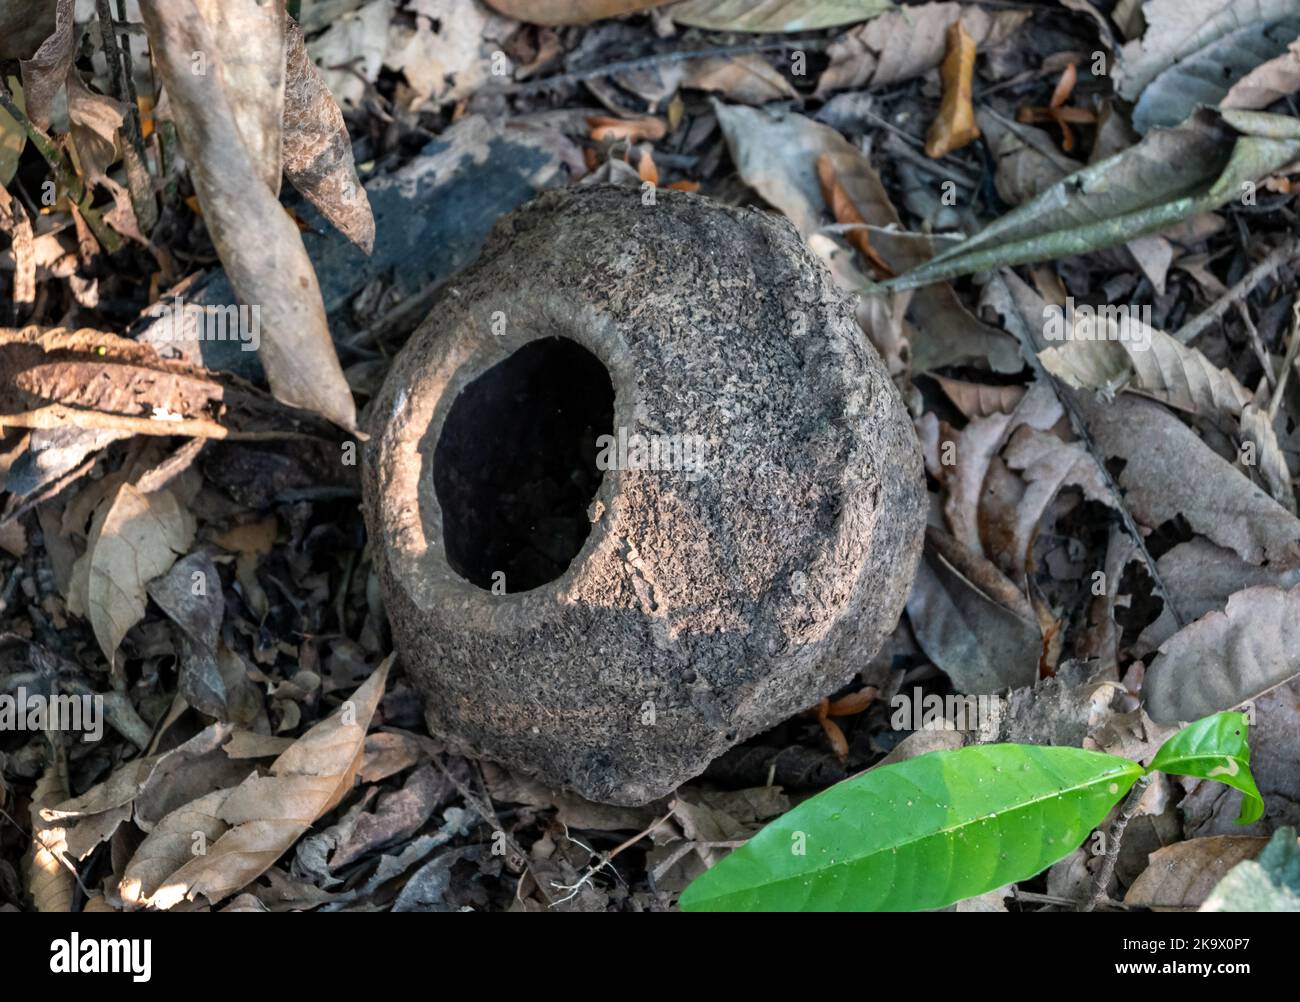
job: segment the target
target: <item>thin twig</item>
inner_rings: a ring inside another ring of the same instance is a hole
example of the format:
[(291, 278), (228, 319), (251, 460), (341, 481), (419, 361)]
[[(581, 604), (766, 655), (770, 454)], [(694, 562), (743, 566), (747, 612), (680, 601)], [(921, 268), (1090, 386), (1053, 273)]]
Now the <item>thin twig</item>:
[(1208, 308), (1173, 334), (1176, 339), (1185, 344), (1193, 340), (1224, 315), (1235, 303), (1245, 300), (1258, 284), (1274, 273), (1279, 267), (1300, 255), (1300, 240), (1292, 238), (1277, 248), (1247, 273), (1222, 296)]
[(1152, 778), (1151, 774), (1146, 774), (1137, 780), (1125, 800), (1108, 833), (1105, 852), (1101, 868), (1096, 878), (1092, 897), (1081, 907), (1082, 911), (1089, 912), (1110, 900), (1107, 889), (1114, 872), (1120, 850), (1123, 835), (1139, 804)]

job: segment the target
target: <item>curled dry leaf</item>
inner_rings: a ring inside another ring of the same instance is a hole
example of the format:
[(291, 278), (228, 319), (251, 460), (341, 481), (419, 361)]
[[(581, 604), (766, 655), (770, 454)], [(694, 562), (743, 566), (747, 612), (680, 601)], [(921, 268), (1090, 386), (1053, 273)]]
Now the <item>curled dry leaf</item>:
[(37, 127), (44, 129), (48, 127), (55, 97), (63, 86), (74, 58), (75, 41), (74, 22), (75, 0), (57, 0), (54, 29), (29, 59), (20, 62), (27, 115)]
[(1300, 675), (1300, 646), (1294, 643), (1295, 624), (1300, 621), (1300, 585), (1287, 590), (1270, 587), (1250, 587), (1231, 596), (1224, 611), (1214, 611), (1179, 631), (1163, 644), (1147, 672), (1144, 685), (1144, 699), (1152, 719), (1165, 723), (1193, 720), (1240, 705)]
[(941, 69), (943, 96), (938, 114), (928, 133), (925, 149), (927, 155), (936, 159), (965, 146), (980, 136), (980, 131), (975, 119), (972, 101), (972, 87), (977, 48), (975, 41), (959, 19), (950, 26), (946, 34), (946, 53)]
[(222, 83), (232, 111), (236, 128), (259, 174), (272, 194), (278, 194), (281, 180), (282, 123), (285, 109), (286, 50), (285, 45), (286, 12), (283, 4), (258, 0), (194, 0), (221, 54)]
[(1219, 106), (1227, 108), (1256, 109), (1265, 108), (1281, 98), (1300, 90), (1300, 38), (1290, 44), (1286, 52), (1256, 67), (1235, 83), (1221, 101)]
[[(177, 131), (191, 171), (208, 228), (231, 283), (242, 302), (260, 309), (262, 335), (259, 354), (273, 392), (282, 401), (317, 411), (347, 430), (356, 429), (355, 405), (335, 353), (314, 268), (308, 258), (299, 231), (260, 176), (256, 162), (243, 145), (222, 80), (222, 55), (193, 0), (140, 0), (155, 63), (177, 113)], [(191, 72), (191, 53), (205, 53), (211, 71), (201, 76)]]
[(350, 139), (342, 113), (321, 72), (307, 53), (302, 30), (289, 18), (286, 39), (286, 63), (283, 132), (283, 170), (288, 180), (334, 226), (368, 255), (374, 247), (375, 223), (367, 194), (357, 175)]
[(219, 811), (232, 791), (225, 789), (212, 792), (178, 808), (163, 817), (141, 843), (125, 869), (119, 885), (119, 892), (126, 908), (133, 909), (150, 905), (165, 909), (179, 902), (183, 896), (179, 887), (164, 884), (166, 878), (177, 871), (195, 856), (196, 845), (206, 849), (230, 828), (220, 817)]
[(886, 86), (919, 76), (939, 66), (944, 58), (946, 33), (958, 20), (977, 46), (986, 50), (1006, 40), (1029, 18), (1031, 12), (1019, 10), (986, 11), (978, 5), (941, 2), (910, 6), (883, 14), (836, 39), (828, 50), (830, 64), (818, 81), (817, 94), (822, 95), (837, 90)]
[(586, 119), (591, 131), (592, 139), (598, 142), (610, 140), (624, 140), (635, 143), (643, 140), (656, 141), (661, 139), (667, 134), (667, 126), (663, 120), (653, 117), (645, 117), (634, 119), (622, 119), (599, 116), (593, 116)]
[(363, 759), (366, 732), (383, 692), (392, 657), (388, 658), (337, 712), (314, 726), (277, 758), (266, 777), (254, 773), (229, 793), (216, 815), (228, 827), (202, 856), (193, 857), (159, 882), (170, 902), (204, 895), (212, 904), (231, 895), (264, 872), (323, 815), (337, 806), (352, 788)]
[(1256, 858), (1268, 842), (1267, 838), (1248, 836), (1214, 836), (1174, 843), (1150, 854), (1148, 865), (1130, 887), (1124, 898), (1126, 904), (1161, 911), (1178, 911), (1199, 907), (1221, 879), (1239, 862)]
[(143, 618), (146, 605), (146, 584), (167, 571), (178, 558), (186, 553), (196, 533), (194, 518), (167, 489), (146, 495), (125, 482), (105, 501), (94, 519), (85, 554), (74, 565), (69, 610), (88, 617), (105, 658), (111, 663), (125, 633)]

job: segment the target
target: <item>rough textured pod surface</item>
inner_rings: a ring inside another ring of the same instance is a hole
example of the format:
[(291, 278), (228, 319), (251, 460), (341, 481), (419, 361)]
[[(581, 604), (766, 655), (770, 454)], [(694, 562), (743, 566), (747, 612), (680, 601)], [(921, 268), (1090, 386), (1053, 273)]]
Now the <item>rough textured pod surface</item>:
[(926, 496), (918, 446), (900, 398), (831, 277), (786, 221), (757, 210), (729, 208), (697, 196), (659, 190), (650, 206), (636, 189), (592, 187), (546, 193), (498, 223), (479, 261), (453, 282), (399, 356), (371, 411), (364, 505), (400, 661), (425, 693), (428, 727), (458, 751), (489, 758), (597, 801), (640, 804), (664, 795), (734, 744), (815, 703), (863, 668), (900, 615), (920, 557)]

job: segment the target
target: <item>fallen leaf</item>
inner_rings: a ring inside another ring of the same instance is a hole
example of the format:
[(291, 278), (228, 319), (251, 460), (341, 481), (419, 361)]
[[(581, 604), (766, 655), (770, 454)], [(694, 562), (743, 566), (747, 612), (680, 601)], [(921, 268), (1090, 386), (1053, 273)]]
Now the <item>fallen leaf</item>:
[(307, 53), (302, 30), (289, 18), (287, 30), (283, 136), (283, 170), (288, 180), (334, 226), (368, 255), (374, 247), (375, 225), (367, 194), (357, 175), (350, 139), (342, 113), (327, 85), (324, 76)]
[(1300, 19), (1293, 0), (1147, 0), (1142, 10), (1148, 26), (1143, 39), (1126, 44), (1117, 55), (1114, 76), (1117, 91), (1122, 97), (1136, 102), (1133, 124), (1143, 134), (1153, 127), (1178, 125), (1200, 104), (1215, 105), (1228, 91), (1230, 86), (1260, 64), (1284, 52), (1300, 31)]
[(749, 0), (687, 0), (672, 6), (669, 12), (675, 22), (709, 30), (772, 33), (813, 31), (867, 20), (894, 8), (893, 0), (770, 0), (757, 4)]
[(599, 116), (592, 116), (587, 119), (592, 139), (599, 143), (609, 140), (624, 140), (635, 143), (644, 140), (656, 141), (662, 139), (667, 133), (666, 124), (660, 119), (653, 117), (646, 117), (628, 120)]
[(488, 6), (513, 19), (530, 23), (555, 26), (585, 24), (598, 20), (620, 16), (664, 4), (667, 0), (485, 0)]
[(1125, 904), (1161, 911), (1179, 911), (1199, 907), (1222, 878), (1235, 866), (1244, 860), (1256, 858), (1268, 842), (1267, 838), (1246, 836), (1213, 836), (1175, 843), (1160, 849), (1150, 855), (1149, 864), (1129, 888), (1124, 898)]
[(1248, 588), (1231, 596), (1223, 612), (1215, 611), (1183, 628), (1162, 644), (1144, 679), (1144, 701), (1153, 719), (1165, 723), (1196, 720), (1218, 711), (1228, 710), (1252, 700), (1300, 675), (1300, 648), (1291, 640), (1295, 624), (1300, 621), (1300, 585), (1288, 590), (1261, 586)]
[(972, 98), (972, 83), (977, 50), (975, 41), (967, 31), (961, 21), (957, 20), (947, 30), (947, 53), (941, 66), (943, 96), (939, 111), (928, 133), (925, 149), (927, 156), (936, 159), (966, 146), (981, 135), (975, 120)]
[[(274, 395), (285, 402), (315, 410), (347, 430), (356, 429), (355, 406), (334, 349), (316, 275), (297, 228), (259, 175), (257, 163), (243, 145), (224, 85), (221, 56), (211, 32), (193, 0), (142, 0), (141, 9), (156, 65), (177, 114), (177, 130), (204, 213), (204, 219), (230, 281), (241, 302), (260, 309), (260, 328), (264, 333), (258, 351)], [(191, 72), (190, 52), (207, 52), (211, 70), (203, 76)]]
[(1300, 848), (1294, 827), (1286, 826), (1277, 830), (1272, 838), (1255, 859), (1242, 861), (1227, 874), (1213, 890), (1200, 908), (1201, 912), (1300, 912)]
[(879, 88), (917, 77), (939, 66), (944, 57), (946, 33), (958, 20), (979, 48), (988, 50), (1006, 40), (1029, 18), (1031, 12), (1022, 10), (1001, 10), (990, 13), (977, 5), (942, 2), (909, 6), (885, 13), (837, 38), (828, 49), (830, 64), (819, 79), (817, 89), (818, 97), (837, 90)]
[(313, 727), (276, 759), (267, 776), (253, 774), (231, 792), (217, 813), (221, 821), (230, 826), (209, 848), (207, 854), (190, 859), (162, 881), (160, 892), (170, 900), (194, 899), (201, 894), (214, 904), (248, 884), (270, 867), (315, 821), (335, 807), (350, 792), (363, 759), (366, 732), (382, 694), (392, 660), (390, 656), (337, 712)]
[(729, 100), (745, 104), (762, 104), (768, 101), (797, 98), (797, 93), (788, 80), (765, 59), (755, 52), (731, 57), (711, 57), (691, 61), (687, 64), (681, 84), (683, 88), (717, 93)]
[(48, 129), (55, 97), (63, 87), (74, 58), (75, 41), (74, 22), (75, 0), (58, 0), (55, 13), (55, 27), (31, 57), (20, 62), (27, 115), (38, 128)]
[(1289, 45), (1286, 52), (1257, 66), (1234, 83), (1220, 102), (1220, 108), (1262, 109), (1300, 89), (1300, 38)]
[(932, 662), (949, 676), (959, 693), (979, 694), (1032, 684), (1037, 675), (1043, 639), (1032, 608), (1016, 586), (993, 565), (939, 530), (927, 529), (927, 544), (907, 605), (908, 617), (919, 645)]
[(49, 760), (31, 795), (32, 842), (26, 861), (28, 891), (37, 912), (71, 913), (76, 884), (75, 872), (68, 854), (66, 828), (43, 818), (41, 810), (67, 798), (68, 792), (67, 762), (62, 748), (56, 746), (51, 749)]
[(145, 616), (146, 584), (168, 571), (174, 562), (187, 551), (196, 531), (193, 516), (183, 509), (168, 489), (145, 495), (126, 482), (102, 505), (93, 523), (85, 552), (73, 569), (73, 594), (69, 610), (88, 617), (103, 652), (110, 665), (125, 633)]

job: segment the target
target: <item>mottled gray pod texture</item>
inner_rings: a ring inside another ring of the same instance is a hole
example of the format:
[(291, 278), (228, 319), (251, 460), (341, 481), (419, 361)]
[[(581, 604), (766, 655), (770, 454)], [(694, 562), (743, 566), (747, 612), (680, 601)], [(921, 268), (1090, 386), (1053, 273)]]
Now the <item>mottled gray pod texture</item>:
[[(600, 186), (548, 192), (498, 223), (479, 261), (453, 281), (400, 355), (371, 411), (365, 470), (366, 513), (399, 659), (424, 693), (429, 730), (458, 752), (489, 758), (596, 801), (637, 805), (667, 794), (732, 745), (811, 706), (862, 669), (899, 618), (920, 556), (926, 495), (918, 446), (899, 395), (830, 275), (783, 218), (666, 190), (647, 206), (639, 190)], [(607, 446), (604, 470), (593, 472), (601, 441)]]

